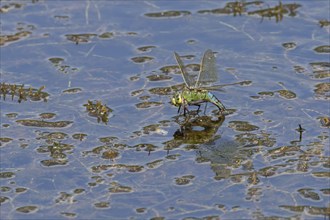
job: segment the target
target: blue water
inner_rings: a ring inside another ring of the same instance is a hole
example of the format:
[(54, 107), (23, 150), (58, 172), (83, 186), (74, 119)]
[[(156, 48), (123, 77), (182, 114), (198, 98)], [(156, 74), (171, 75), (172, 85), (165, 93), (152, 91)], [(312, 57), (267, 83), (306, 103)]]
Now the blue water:
[[(24, 84), (26, 88), (46, 86), (45, 91), (50, 94), (47, 102), (29, 100), (18, 103), (17, 98), (1, 100), (1, 146), (0, 211), (2, 219), (64, 219), (68, 218), (87, 219), (149, 219), (155, 217), (175, 219), (212, 217), (216, 219), (260, 219), (264, 217), (316, 219), (328, 219), (330, 214), (329, 207), (329, 128), (320, 123), (321, 117), (329, 117), (329, 64), (323, 65), (324, 77), (318, 78), (313, 62), (329, 62), (329, 53), (316, 53), (313, 48), (329, 45), (329, 26), (320, 27), (319, 21), (328, 19), (329, 3), (325, 1), (282, 1), (283, 4), (296, 3), (300, 5), (295, 16), (286, 15), (279, 21), (245, 13), (241, 15), (202, 13), (198, 11), (225, 8), (225, 1), (182, 2), (172, 1), (88, 1), (14, 1), (22, 7), (16, 8), (12, 1), (0, 1), (1, 8), (9, 10), (1, 15), (2, 38), (25, 30), (32, 33), (18, 40), (4, 43), (1, 47), (1, 83)], [(183, 80), (177, 69), (170, 68), (170, 73), (162, 73), (161, 68), (177, 64), (173, 55), (174, 51), (183, 56), (192, 55), (192, 59), (182, 59), (186, 63), (199, 64), (204, 51), (209, 48), (216, 52), (217, 68), (220, 74), (219, 84), (227, 85), (222, 90), (213, 92), (232, 113), (223, 121), (217, 121), (217, 108), (209, 104), (205, 115), (177, 116), (177, 108), (169, 104), (171, 95), (159, 95), (152, 93), (150, 89), (181, 84)], [(84, 106), (88, 100), (98, 100), (112, 109), (108, 124), (98, 123), (96, 118), (88, 115)], [(55, 117), (44, 121), (72, 121), (72, 125), (62, 128), (22, 126), (16, 120), (41, 119), (40, 113), (55, 113)], [(40, 149), (54, 149), (54, 142), (73, 145), (70, 149), (60, 151), (65, 165), (45, 166), (42, 161), (53, 160), (59, 151), (41, 153)], [(277, 6), (279, 1), (269, 1), (259, 5), (252, 4), (245, 6), (248, 12)], [(165, 11), (181, 11), (181, 16), (150, 18), (145, 14)], [(62, 132), (68, 135), (62, 139), (45, 137), (46, 132)], [(150, 62), (134, 63), (133, 57), (151, 56)], [(103, 153), (113, 150), (119, 154), (112, 159), (103, 159)], [(149, 75), (169, 75), (165, 80), (149, 81)], [(137, 103), (156, 102), (161, 104), (152, 107), (138, 108)], [(82, 35), (78, 44), (67, 38), (71, 34)], [(294, 92), (296, 98), (281, 95), (280, 90)], [(154, 46), (150, 51), (143, 52), (137, 49), (143, 46)], [(80, 92), (67, 94), (63, 91), (78, 87)], [(305, 129), (300, 140), (297, 130), (299, 124)], [(83, 140), (74, 139), (73, 134), (87, 134)], [(112, 37), (103, 39), (100, 35), (111, 31)], [(57, 66), (49, 58), (63, 58)], [(283, 43), (295, 43), (294, 48), (284, 48)], [(102, 142), (103, 137), (115, 137), (112, 141)], [(246, 85), (233, 84), (243, 81), (251, 81)], [(324, 91), (314, 91), (322, 83)], [(273, 95), (260, 95), (259, 92), (272, 92)], [(8, 113), (18, 113), (15, 118), (8, 117)], [(139, 90), (139, 94), (134, 96), (131, 92)], [(297, 73), (297, 66), (304, 70)], [(31, 211), (22, 212), (22, 207)]]

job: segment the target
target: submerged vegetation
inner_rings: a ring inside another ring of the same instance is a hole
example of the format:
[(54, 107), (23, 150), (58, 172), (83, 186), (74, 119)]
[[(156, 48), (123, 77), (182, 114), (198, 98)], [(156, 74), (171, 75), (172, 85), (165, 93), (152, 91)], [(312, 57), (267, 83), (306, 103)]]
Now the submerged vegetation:
[[(271, 7), (263, 1), (250, 1), (252, 2), (244, 1), (237, 1), (231, 2), (226, 3), (225, 7), (209, 10), (201, 10), (197, 13), (201, 13), (224, 14), (231, 14), (235, 16), (238, 15), (258, 15), (264, 18), (275, 18), (276, 22), (282, 21), (284, 15), (295, 16), (297, 12), (296, 10), (302, 5), (294, 3), (284, 4), (280, 1), (276, 6)], [(262, 9), (259, 8), (264, 6), (267, 7)], [(258, 8), (256, 11), (255, 8)]]
[(47, 101), (49, 94), (43, 91), (45, 88), (45, 86), (42, 86), (38, 89), (32, 87), (26, 88), (24, 85), (14, 84), (1, 83), (0, 86), (0, 99), (6, 100), (7, 96), (9, 96), (13, 101), (17, 96), (17, 100), (20, 104), (23, 101), (27, 101), (28, 99), (32, 101), (41, 101), (39, 100)]
[(109, 115), (112, 111), (112, 109), (111, 109), (105, 105), (100, 101), (92, 101), (88, 100), (87, 102), (88, 103), (83, 105), (86, 107), (86, 111), (88, 111), (89, 115), (97, 118), (97, 122), (102, 122), (106, 124), (108, 123), (109, 119)]

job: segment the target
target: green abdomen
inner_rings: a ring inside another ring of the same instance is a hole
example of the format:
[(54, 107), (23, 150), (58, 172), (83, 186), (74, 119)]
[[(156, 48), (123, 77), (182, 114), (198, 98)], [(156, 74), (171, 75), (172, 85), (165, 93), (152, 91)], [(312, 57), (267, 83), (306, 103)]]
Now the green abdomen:
[(208, 97), (208, 91), (206, 90), (184, 90), (182, 93), (183, 98), (188, 102), (188, 104), (194, 103), (197, 102), (205, 102), (210, 101)]
[(206, 90), (201, 90), (196, 89), (192, 90), (184, 90), (182, 93), (182, 97), (186, 100), (189, 105), (195, 105), (204, 102), (210, 102), (217, 106), (221, 111), (225, 111), (226, 109), (224, 105), (222, 104), (220, 100), (215, 97), (212, 93)]

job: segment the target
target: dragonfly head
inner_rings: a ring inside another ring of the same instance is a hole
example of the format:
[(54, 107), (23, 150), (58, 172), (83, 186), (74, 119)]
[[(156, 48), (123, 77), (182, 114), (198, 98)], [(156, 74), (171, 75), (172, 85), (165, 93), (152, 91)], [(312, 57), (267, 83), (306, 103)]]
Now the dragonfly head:
[(175, 106), (180, 106), (182, 103), (182, 97), (180, 92), (176, 92), (173, 96), (171, 100), (171, 104), (173, 104)]

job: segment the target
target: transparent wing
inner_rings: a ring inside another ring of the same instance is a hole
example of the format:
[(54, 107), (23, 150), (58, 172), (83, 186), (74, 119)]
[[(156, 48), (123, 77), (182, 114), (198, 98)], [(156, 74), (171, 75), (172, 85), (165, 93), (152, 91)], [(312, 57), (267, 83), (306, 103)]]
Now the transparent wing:
[(179, 55), (175, 52), (174, 52), (176, 60), (178, 64), (182, 74), (184, 81), (187, 86), (187, 87), (191, 88), (191, 87), (195, 86), (195, 81), (193, 77), (186, 72), (185, 68), (181, 59)]
[(209, 50), (206, 50), (202, 59), (201, 64), (200, 70), (197, 81), (196, 82), (195, 87), (200, 87), (203, 85), (207, 85), (214, 82), (218, 81), (218, 75), (216, 67), (216, 62), (215, 57), (212, 51), (213, 50), (207, 49)]

